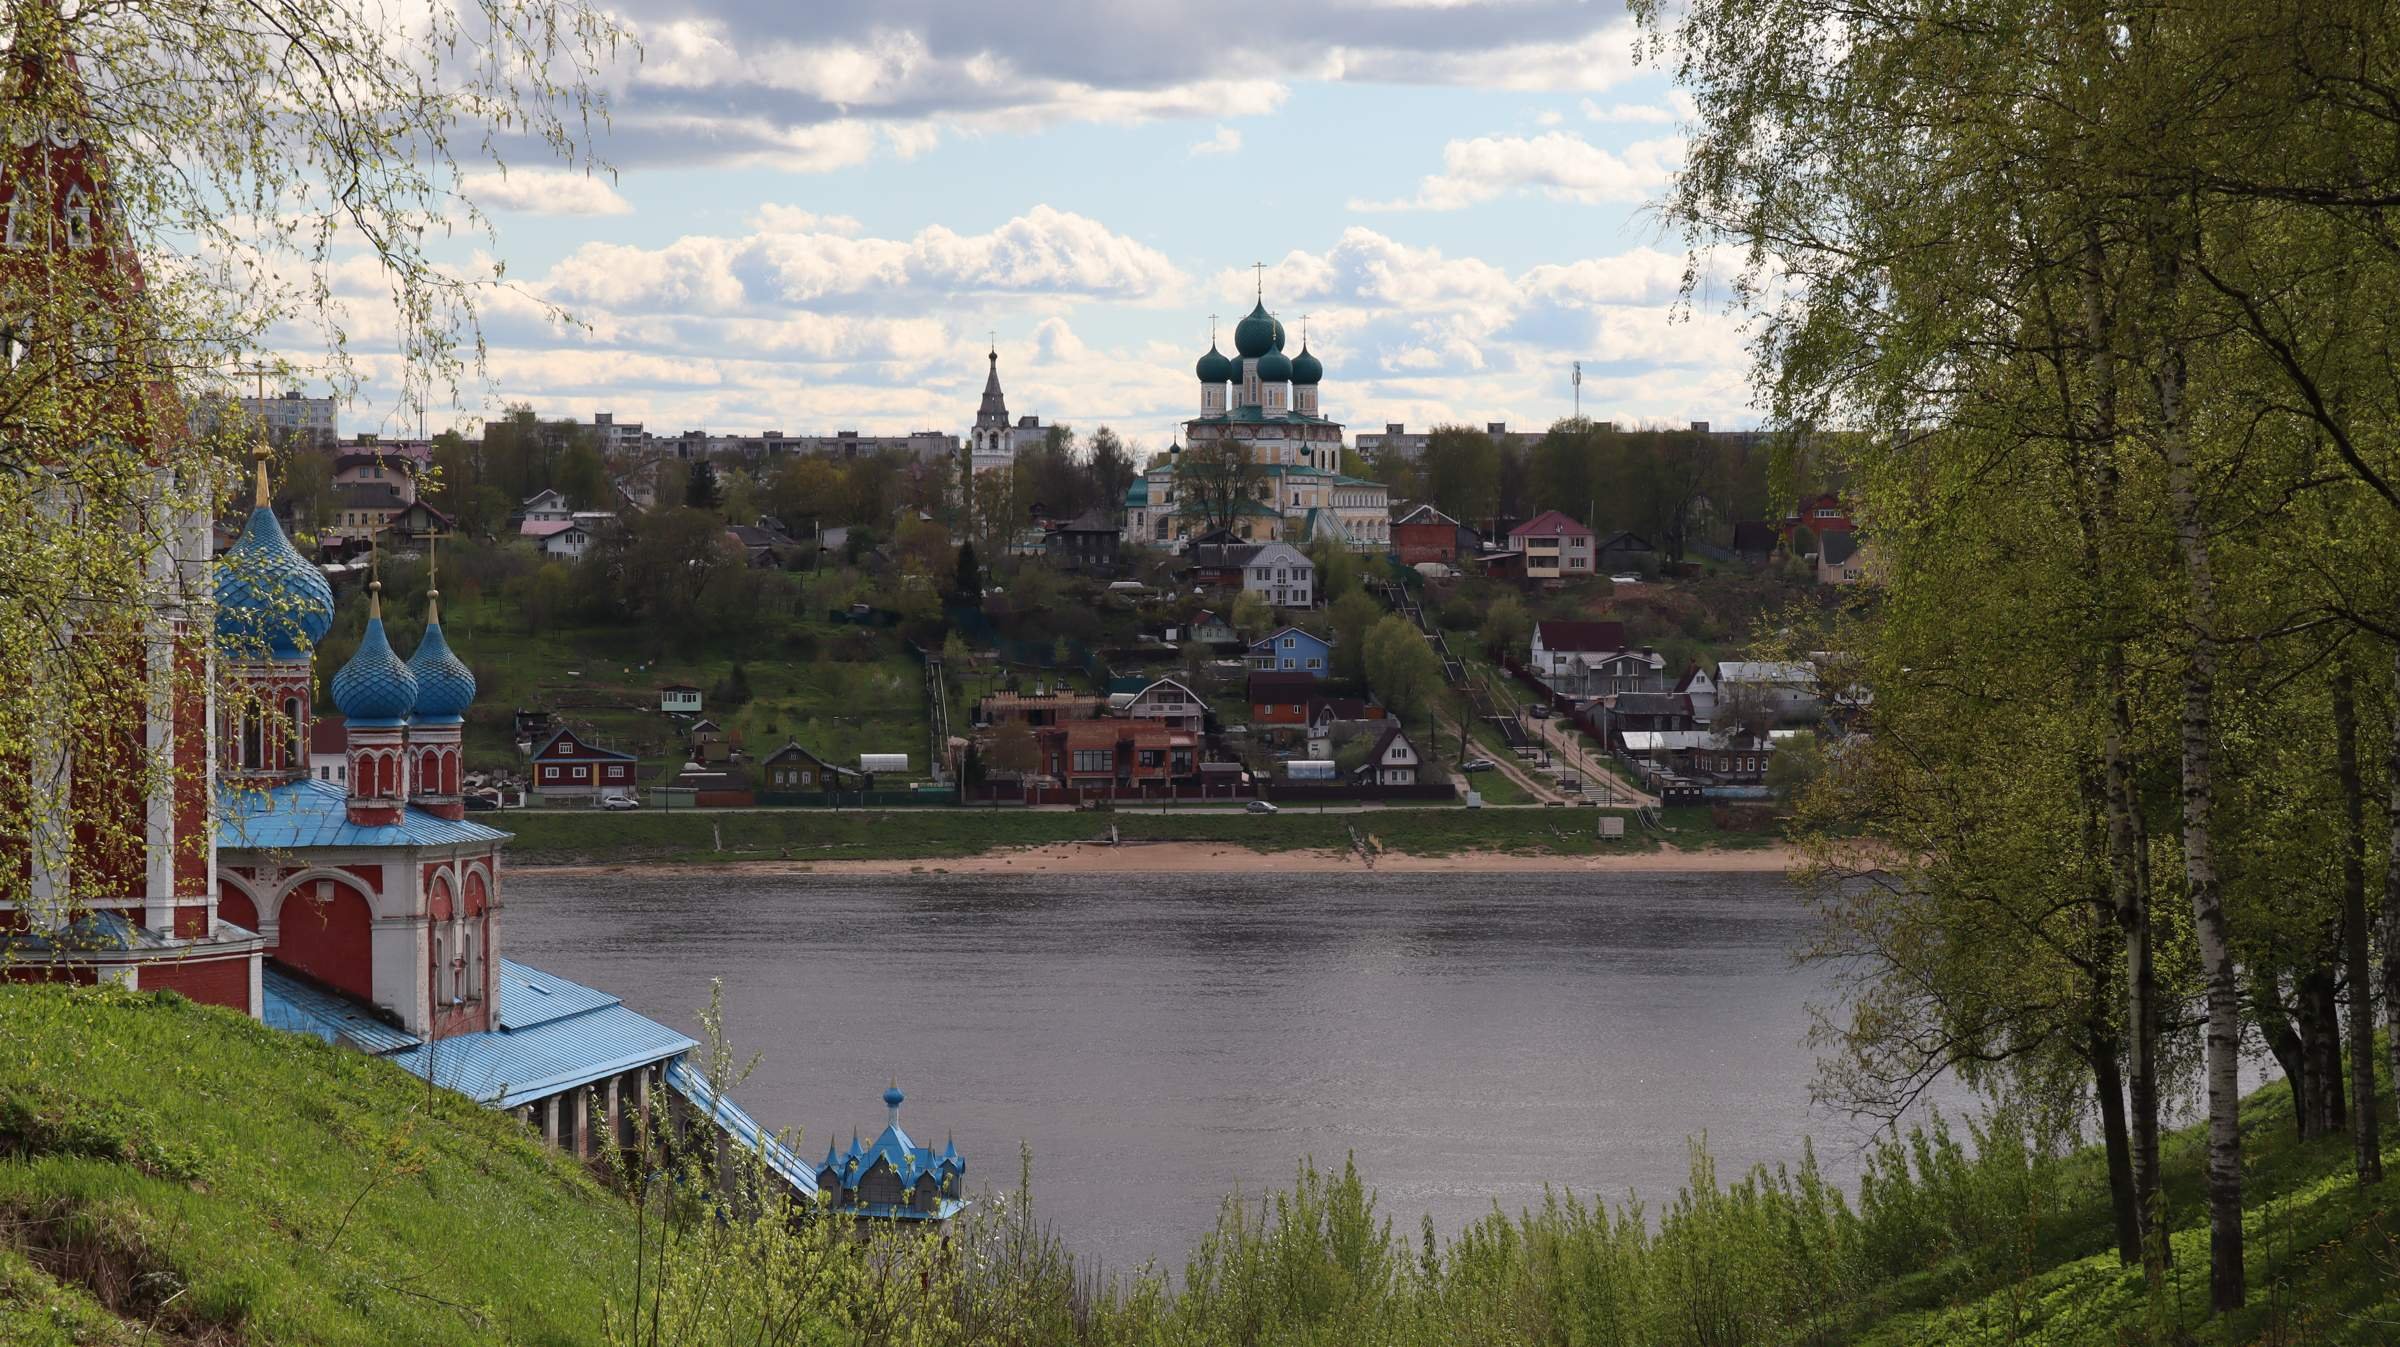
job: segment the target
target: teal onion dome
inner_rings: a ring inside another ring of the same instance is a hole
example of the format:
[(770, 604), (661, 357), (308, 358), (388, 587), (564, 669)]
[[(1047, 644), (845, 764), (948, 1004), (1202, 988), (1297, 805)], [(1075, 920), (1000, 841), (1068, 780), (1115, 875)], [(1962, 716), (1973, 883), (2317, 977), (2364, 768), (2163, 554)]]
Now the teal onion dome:
[(1236, 369), (1232, 361), (1218, 351), (1213, 342), (1211, 348), (1196, 364), (1196, 375), (1199, 381), (1205, 384), (1221, 384), (1234, 381), (1237, 377)]
[(1280, 383), (1289, 381), (1293, 378), (1294, 362), (1280, 350), (1272, 350), (1259, 360), (1257, 368), (1258, 378), (1265, 383)]
[(1278, 349), (1282, 346), (1283, 334), (1281, 323), (1265, 311), (1262, 300), (1248, 316), (1244, 317), (1235, 327), (1236, 348), (1242, 358), (1258, 358)]
[(1315, 385), (1321, 383), (1323, 375), (1323, 367), (1320, 361), (1310, 353), (1304, 341), (1303, 351), (1291, 361), (1291, 382), (1302, 385)]
[(216, 634), (233, 657), (254, 656), (262, 650), (279, 660), (302, 659), (328, 633), (334, 619), (333, 592), (324, 575), (301, 555), (284, 534), (270, 507), (261, 505), (253, 511), (239, 539), (215, 565)]
[(448, 646), (437, 613), (430, 619), (418, 646), (406, 664), (417, 685), (411, 719), (420, 724), (449, 724), (461, 722), (478, 689), (473, 672)]
[[(353, 728), (386, 728), (406, 724), (414, 709), (418, 692), (417, 678), (393, 650), (383, 625), (377, 596), (356, 654), (335, 674), (331, 684), (332, 698)], [(372, 584), (371, 593), (381, 586)]]
[(882, 1099), (888, 1108), (897, 1109), (905, 1099), (904, 1093), (897, 1087), (896, 1082), (883, 1093)]

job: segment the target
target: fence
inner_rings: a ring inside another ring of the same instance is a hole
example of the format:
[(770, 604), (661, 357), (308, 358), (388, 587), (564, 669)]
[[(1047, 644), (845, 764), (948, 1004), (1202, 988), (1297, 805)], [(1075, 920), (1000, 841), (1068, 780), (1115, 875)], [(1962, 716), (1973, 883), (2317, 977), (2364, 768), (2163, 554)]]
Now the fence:
[(927, 806), (949, 806), (959, 803), (959, 794), (955, 789), (946, 787), (938, 789), (912, 790), (853, 790), (774, 792), (756, 792), (756, 805), (773, 807), (860, 808), (885, 808)]
[(1422, 783), (1408, 786), (1366, 783), (1319, 783), (1283, 781), (1272, 783), (1265, 796), (1280, 806), (1303, 807), (1309, 804), (1341, 802), (1454, 801), (1461, 797), (1453, 783)]
[(1256, 797), (1257, 788), (1237, 782), (1162, 785), (1154, 784), (1073, 787), (1054, 784), (1020, 788), (1013, 782), (986, 781), (967, 788), (965, 803), (989, 805), (1125, 805), (1130, 806), (1243, 802)]

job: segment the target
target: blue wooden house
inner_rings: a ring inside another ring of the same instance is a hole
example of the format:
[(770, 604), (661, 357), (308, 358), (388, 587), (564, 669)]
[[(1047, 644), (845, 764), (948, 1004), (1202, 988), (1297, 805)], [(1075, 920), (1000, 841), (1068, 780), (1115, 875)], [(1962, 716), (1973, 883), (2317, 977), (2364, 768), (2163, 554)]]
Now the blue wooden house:
[(940, 1153), (918, 1145), (898, 1124), (898, 1110), (905, 1097), (895, 1083), (882, 1094), (888, 1111), (886, 1128), (863, 1148), (855, 1133), (847, 1151), (838, 1152), (830, 1146), (817, 1174), (820, 1189), (833, 1213), (868, 1219), (942, 1222), (957, 1214), (965, 1205), (962, 1195), (965, 1164), (948, 1141)]
[(1331, 666), (1330, 654), (1331, 642), (1299, 628), (1287, 626), (1249, 646), (1248, 667), (1251, 672), (1304, 673), (1320, 679), (1330, 676)]

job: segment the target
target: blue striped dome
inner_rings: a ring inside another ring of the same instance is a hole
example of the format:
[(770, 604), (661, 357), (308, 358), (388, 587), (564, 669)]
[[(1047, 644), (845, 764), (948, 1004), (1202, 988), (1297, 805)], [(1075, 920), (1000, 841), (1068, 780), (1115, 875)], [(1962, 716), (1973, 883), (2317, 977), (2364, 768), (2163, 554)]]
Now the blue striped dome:
[(402, 662), (390, 644), (378, 610), (368, 621), (356, 654), (335, 674), (330, 688), (336, 705), (352, 726), (367, 728), (405, 725), (414, 708), (418, 692), (417, 680), (406, 663)]
[(278, 660), (301, 659), (323, 638), (333, 623), (333, 594), (328, 580), (295, 549), (279, 526), (271, 508), (262, 505), (252, 512), (240, 538), (215, 565), (216, 634), (233, 657), (255, 657), (262, 649)]
[(430, 619), (418, 646), (406, 665), (417, 683), (412, 719), (419, 724), (447, 724), (459, 722), (476, 695), (477, 684), (471, 669), (449, 648), (437, 615)]

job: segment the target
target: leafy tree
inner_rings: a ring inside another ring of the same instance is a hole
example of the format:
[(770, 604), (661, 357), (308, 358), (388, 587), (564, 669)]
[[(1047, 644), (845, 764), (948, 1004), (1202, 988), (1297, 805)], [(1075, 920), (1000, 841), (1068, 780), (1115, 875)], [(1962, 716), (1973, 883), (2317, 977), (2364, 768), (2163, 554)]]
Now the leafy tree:
[(1493, 439), (1482, 430), (1459, 426), (1435, 426), (1417, 462), (1424, 498), (1455, 518), (1488, 528), (1500, 511), (1501, 454)]
[(973, 541), (961, 543), (957, 551), (954, 571), (953, 592), (963, 599), (978, 599), (983, 591), (982, 570)]
[(1110, 509), (1122, 501), (1136, 474), (1132, 451), (1110, 427), (1102, 426), (1093, 433), (1088, 448), (1087, 472), (1091, 483), (1087, 498), (1091, 506)]
[(1484, 611), (1479, 630), (1485, 648), (1496, 656), (1506, 656), (1522, 660), (1528, 651), (1532, 630), (1532, 619), (1521, 600), (1510, 594), (1495, 601)]
[(1327, 612), (1333, 644), (1332, 657), (1334, 671), (1338, 677), (1353, 679), (1365, 677), (1367, 637), (1379, 619), (1386, 615), (1382, 605), (1360, 589), (1354, 588), (1333, 601)]
[(683, 502), (687, 509), (712, 512), (717, 510), (723, 501), (716, 466), (706, 458), (692, 460), (688, 468)]
[(1026, 721), (1012, 718), (995, 727), (984, 751), (990, 769), (1017, 774), (1021, 799), (1026, 792), (1029, 780), (1041, 771), (1041, 755), (1038, 739), (1032, 727)]
[(282, 466), (282, 480), (275, 494), (290, 505), (294, 527), (311, 532), (320, 531), (333, 522), (336, 509), (332, 458), (314, 451), (302, 450), (285, 455)]
[(1238, 632), (1253, 638), (1265, 634), (1275, 621), (1274, 613), (1268, 604), (1255, 593), (1245, 590), (1236, 599), (1227, 618)]
[(1227, 438), (1206, 439), (1187, 447), (1181, 455), (1173, 481), (1177, 514), (1193, 535), (1224, 529), (1238, 530), (1244, 510), (1258, 501), (1266, 478), (1240, 442)]
[(574, 508), (586, 510), (605, 510), (613, 507), (614, 499), (605, 467), (597, 450), (585, 435), (571, 445), (560, 458), (553, 484)]
[(1315, 596), (1319, 602), (1328, 602), (1343, 595), (1361, 592), (1361, 563), (1357, 553), (1330, 537), (1321, 536), (1310, 543), (1307, 552), (1315, 568)]
[(1770, 758), (1764, 783), (1786, 809), (1796, 805), (1803, 793), (1815, 784), (1824, 772), (1824, 754), (1816, 735), (1793, 735), (1777, 742)]
[(1430, 716), (1434, 702), (1445, 682), (1442, 664), (1421, 632), (1399, 615), (1386, 615), (1375, 624), (1366, 638), (1364, 666), (1369, 685), (1388, 707), (1403, 717), (1421, 712)]

